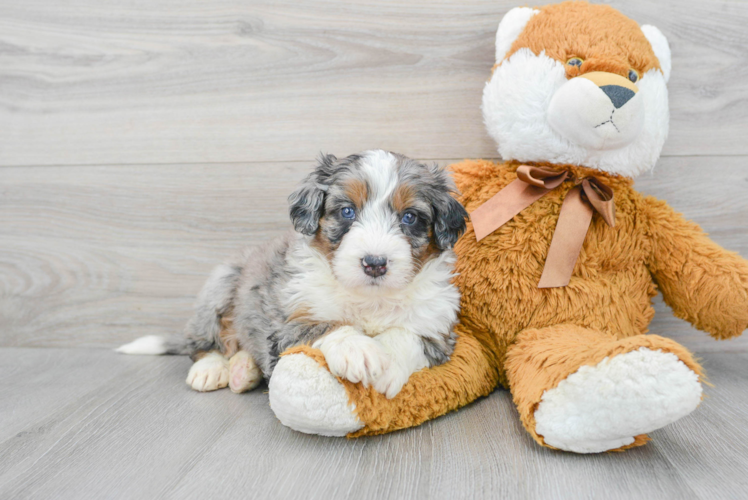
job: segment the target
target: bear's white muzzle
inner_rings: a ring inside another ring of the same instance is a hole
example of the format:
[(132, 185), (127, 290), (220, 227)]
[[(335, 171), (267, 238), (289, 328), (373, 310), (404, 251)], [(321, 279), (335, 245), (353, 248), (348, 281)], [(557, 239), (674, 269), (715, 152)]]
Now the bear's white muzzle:
[(570, 79), (553, 95), (548, 110), (548, 122), (553, 130), (568, 140), (582, 147), (595, 150), (607, 150), (621, 148), (633, 142), (643, 129), (645, 110), (637, 87), (627, 79), (610, 73), (594, 72)]

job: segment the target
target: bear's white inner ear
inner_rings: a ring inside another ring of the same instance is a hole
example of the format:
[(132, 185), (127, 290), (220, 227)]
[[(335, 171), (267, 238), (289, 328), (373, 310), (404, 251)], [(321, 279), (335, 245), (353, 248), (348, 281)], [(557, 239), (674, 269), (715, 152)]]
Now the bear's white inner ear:
[(642, 25), (641, 29), (645, 36), (652, 46), (653, 50), (659, 61), (666, 83), (669, 79), (671, 70), (671, 52), (668, 42), (666, 38), (659, 29), (652, 25)]
[(502, 19), (497, 30), (496, 41), (496, 63), (501, 62), (509, 51), (513, 43), (521, 33), (532, 16), (540, 11), (527, 7), (518, 7), (510, 10)]

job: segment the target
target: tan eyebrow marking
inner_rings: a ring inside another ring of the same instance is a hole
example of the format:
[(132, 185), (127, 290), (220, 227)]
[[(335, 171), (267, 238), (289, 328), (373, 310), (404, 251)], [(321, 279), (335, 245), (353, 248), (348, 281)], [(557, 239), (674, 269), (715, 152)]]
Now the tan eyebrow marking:
[(401, 213), (412, 206), (415, 201), (415, 192), (411, 186), (402, 184), (397, 186), (392, 196), (392, 204), (394, 209), (399, 213)]
[(344, 184), (343, 189), (347, 197), (360, 209), (364, 206), (368, 198), (368, 186), (366, 182), (359, 179), (350, 179)]

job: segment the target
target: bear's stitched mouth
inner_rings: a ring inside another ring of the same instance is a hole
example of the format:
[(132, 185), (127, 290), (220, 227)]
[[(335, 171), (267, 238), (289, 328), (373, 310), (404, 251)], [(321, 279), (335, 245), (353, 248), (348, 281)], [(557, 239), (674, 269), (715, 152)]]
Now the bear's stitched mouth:
[(609, 118), (609, 119), (595, 126), (594, 128), (598, 128), (609, 123), (613, 126), (618, 133), (620, 133), (620, 131), (616, 125), (613, 120), (613, 116), (615, 112), (615, 108)]

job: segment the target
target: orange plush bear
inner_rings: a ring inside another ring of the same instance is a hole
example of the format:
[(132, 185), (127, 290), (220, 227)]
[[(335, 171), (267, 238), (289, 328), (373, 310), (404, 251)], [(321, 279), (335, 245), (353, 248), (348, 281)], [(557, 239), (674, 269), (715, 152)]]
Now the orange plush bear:
[(456, 247), (462, 304), (458, 343), (450, 362), (415, 373), (397, 397), (389, 399), (371, 389), (332, 377), (320, 352), (305, 346), (292, 349), (279, 362), (270, 383), (270, 404), (282, 423), (304, 432), (354, 436), (381, 433), (416, 425), (487, 395), (499, 384), (510, 388), (524, 426), (540, 445), (581, 453), (623, 449), (646, 443), (648, 433), (689, 414), (702, 401), (701, 368), (690, 352), (673, 340), (646, 333), (654, 313), (651, 302), (658, 289), (676, 314), (719, 340), (737, 336), (748, 326), (748, 262), (711, 242), (696, 224), (686, 221), (663, 202), (634, 191), (633, 178), (654, 167), (666, 137), (668, 126), (667, 81), (671, 71), (668, 41), (654, 26), (640, 26), (610, 7), (579, 2), (566, 2), (537, 9), (513, 8), (500, 22), (496, 42), (496, 65), (484, 91), (483, 110), (487, 130), (496, 140), (504, 162), (466, 161), (453, 166), (454, 177), (473, 222)]

